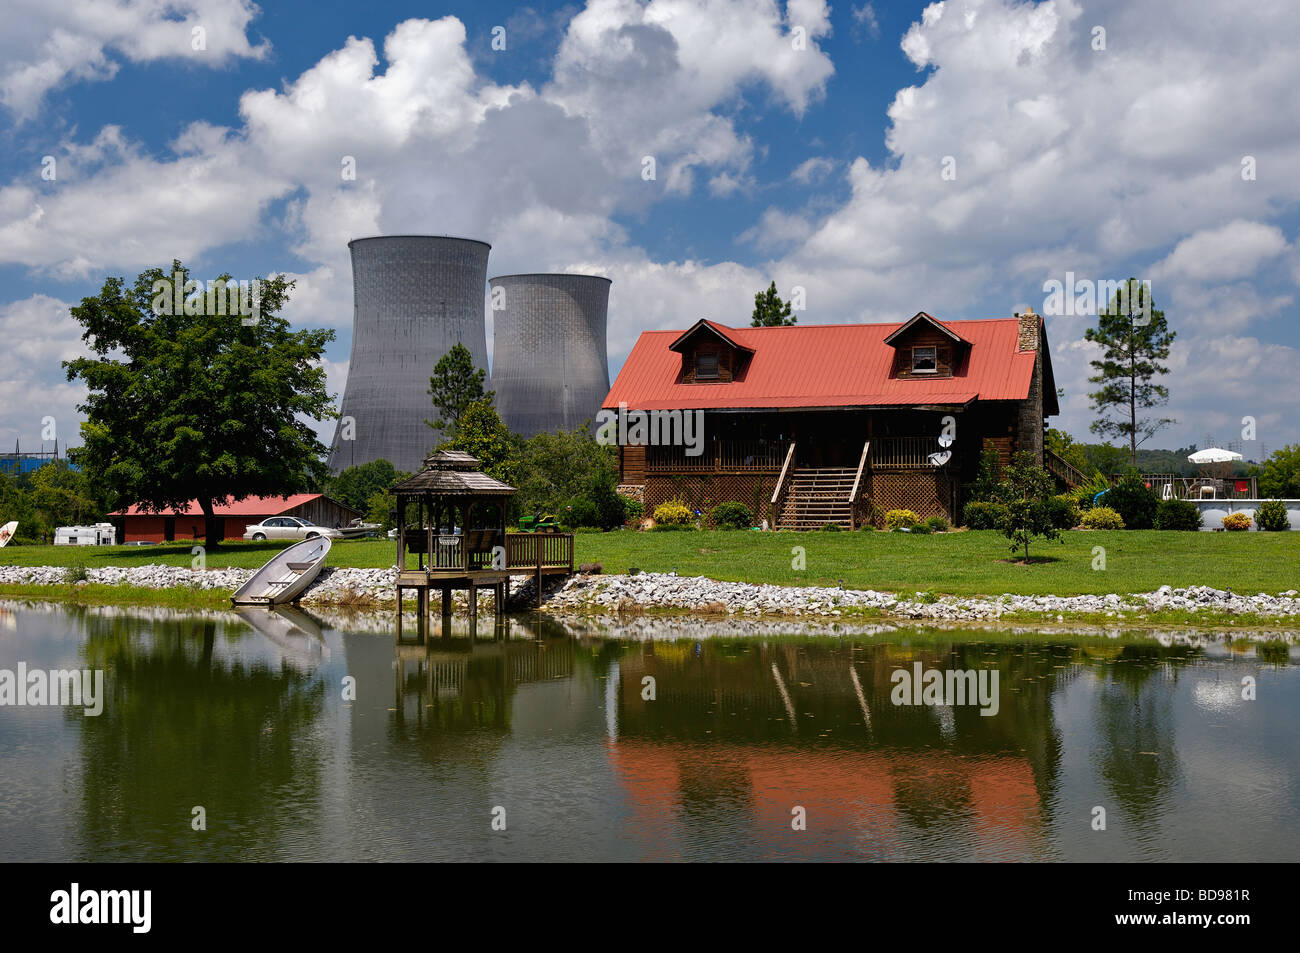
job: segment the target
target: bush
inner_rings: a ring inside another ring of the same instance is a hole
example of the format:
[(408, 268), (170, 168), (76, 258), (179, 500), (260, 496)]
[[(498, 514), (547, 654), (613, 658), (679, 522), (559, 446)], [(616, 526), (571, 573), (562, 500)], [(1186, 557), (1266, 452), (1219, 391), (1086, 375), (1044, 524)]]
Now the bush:
[(1101, 501), (1105, 506), (1118, 512), (1128, 529), (1148, 529), (1152, 528), (1159, 501), (1155, 493), (1147, 487), (1136, 473), (1130, 472), (1114, 485)]
[(930, 517), (926, 520), (925, 524), (931, 531), (938, 532), (943, 532), (948, 530), (950, 525), (946, 517), (940, 514), (937, 514)]
[(559, 515), (560, 521), (565, 527), (570, 529), (580, 527), (600, 527), (600, 515), (597, 505), (589, 499), (576, 497), (569, 500)]
[(1070, 529), (1079, 524), (1080, 516), (1079, 510), (1074, 501), (1068, 494), (1062, 494), (1050, 498), (1046, 503), (1052, 525), (1058, 529)]
[(1234, 512), (1223, 517), (1222, 522), (1225, 529), (1229, 531), (1242, 531), (1249, 530), (1253, 522), (1251, 518), (1248, 514), (1241, 512)]
[(749, 529), (753, 524), (753, 517), (750, 509), (742, 503), (731, 501), (726, 501), (713, 508), (711, 515), (714, 524), (720, 529)]
[(820, 527), (820, 531), (827, 532), (840, 532), (841, 528), (837, 523), (826, 522)]
[(1125, 528), (1125, 523), (1121, 515), (1115, 510), (1106, 506), (1097, 506), (1086, 511), (1082, 516), (1081, 522), (1086, 528), (1104, 530), (1117, 530)]
[(1290, 522), (1286, 506), (1281, 500), (1273, 499), (1262, 502), (1255, 512), (1255, 521), (1260, 530), (1271, 531), (1281, 531), (1290, 529)]
[(963, 511), (964, 524), (971, 529), (1001, 529), (1006, 523), (1009, 518), (1009, 510), (1004, 504), (984, 501), (973, 501), (966, 504)]
[(625, 523), (629, 525), (639, 525), (640, 522), (644, 515), (644, 504), (639, 500), (630, 497), (620, 496), (623, 502), (625, 517)]
[(931, 533), (932, 531), (928, 525), (923, 523), (919, 523), (909, 528), (909, 532), (914, 535), (926, 535)]
[(88, 568), (85, 562), (79, 560), (70, 564), (65, 571), (65, 579), (67, 583), (89, 582)]
[(1093, 501), (1097, 494), (1110, 489), (1110, 482), (1098, 471), (1088, 483), (1079, 486), (1069, 491), (1066, 495), (1070, 497), (1080, 511), (1093, 507)]
[(919, 518), (912, 510), (890, 510), (885, 515), (885, 524), (887, 529), (892, 530), (905, 526), (910, 528), (916, 525), (920, 522)]
[(695, 516), (692, 510), (680, 499), (668, 501), (656, 507), (653, 516), (656, 525), (662, 524), (684, 526), (694, 524)]
[(1200, 529), (1202, 524), (1201, 515), (1196, 505), (1186, 500), (1168, 499), (1159, 502), (1153, 523), (1155, 529), (1164, 530), (1195, 531)]
[(656, 532), (675, 531), (693, 531), (695, 527), (689, 524), (663, 523), (656, 523), (651, 529)]

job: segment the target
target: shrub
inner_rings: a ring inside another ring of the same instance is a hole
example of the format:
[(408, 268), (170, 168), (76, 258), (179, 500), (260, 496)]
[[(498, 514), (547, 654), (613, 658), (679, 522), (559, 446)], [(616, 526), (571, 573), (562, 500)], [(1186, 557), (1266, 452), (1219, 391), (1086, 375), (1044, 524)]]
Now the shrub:
[(926, 535), (931, 533), (932, 531), (928, 525), (923, 523), (919, 523), (909, 528), (910, 533), (914, 535)]
[(1159, 501), (1155, 493), (1149, 489), (1135, 472), (1130, 472), (1115, 484), (1101, 501), (1105, 506), (1118, 512), (1128, 529), (1148, 529), (1152, 528)]
[(885, 524), (887, 529), (892, 530), (904, 526), (909, 527), (913, 527), (919, 523), (919, 518), (912, 510), (890, 510), (885, 515)]
[(1255, 521), (1260, 530), (1273, 531), (1289, 530), (1290, 526), (1289, 517), (1285, 503), (1278, 499), (1273, 499), (1262, 502), (1255, 512)]
[(1110, 482), (1099, 472), (1094, 474), (1090, 481), (1071, 490), (1067, 494), (1073, 501), (1079, 510), (1083, 511), (1093, 506), (1093, 501), (1097, 494), (1110, 489)]
[(946, 517), (940, 514), (930, 516), (924, 524), (932, 531), (937, 532), (943, 532), (948, 530), (950, 525)]
[(1241, 512), (1235, 512), (1227, 515), (1222, 518), (1222, 522), (1225, 529), (1229, 531), (1242, 531), (1249, 530), (1253, 522), (1251, 518), (1248, 514)]
[(669, 525), (686, 526), (694, 523), (695, 516), (691, 509), (680, 499), (674, 499), (661, 504), (655, 508), (653, 516), (654, 520), (657, 525), (665, 524)]
[(837, 523), (827, 522), (820, 527), (820, 531), (827, 532), (840, 532), (841, 528)]
[(1005, 504), (981, 501), (973, 501), (966, 504), (963, 511), (963, 519), (966, 526), (971, 529), (1001, 529), (1009, 518), (1009, 511)]
[(600, 515), (597, 505), (590, 500), (582, 497), (575, 497), (568, 500), (560, 515), (560, 521), (566, 528), (589, 527), (596, 527), (600, 525)]
[(1079, 524), (1080, 516), (1079, 510), (1074, 501), (1067, 493), (1051, 497), (1046, 503), (1050, 520), (1053, 526), (1059, 529), (1070, 529)]
[(747, 529), (753, 525), (753, 518), (751, 510), (742, 503), (731, 501), (726, 501), (713, 508), (711, 515), (714, 524), (721, 529)]
[(639, 524), (644, 515), (644, 504), (639, 500), (629, 497), (620, 497), (623, 501), (626, 525), (639, 525)]
[(65, 571), (65, 579), (67, 583), (89, 582), (88, 568), (85, 562), (77, 561), (70, 564)]
[(1168, 499), (1159, 502), (1153, 523), (1155, 529), (1166, 530), (1194, 531), (1200, 529), (1202, 524), (1201, 515), (1196, 505), (1186, 500)]
[(1121, 515), (1115, 510), (1106, 506), (1097, 506), (1086, 511), (1082, 516), (1081, 522), (1083, 526), (1091, 529), (1108, 530), (1117, 530), (1125, 528), (1125, 523)]
[(695, 527), (689, 524), (665, 523), (656, 523), (651, 529), (656, 532), (677, 531), (693, 531)]

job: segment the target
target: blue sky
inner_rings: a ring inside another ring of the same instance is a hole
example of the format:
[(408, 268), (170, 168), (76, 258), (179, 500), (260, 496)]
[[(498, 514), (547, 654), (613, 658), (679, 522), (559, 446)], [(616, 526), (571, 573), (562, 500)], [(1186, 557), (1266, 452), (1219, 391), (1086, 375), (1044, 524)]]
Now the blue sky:
[[(1006, 316), (1027, 303), (1044, 310), (1044, 281), (1148, 278), (1178, 337), (1167, 380), (1176, 424), (1150, 447), (1241, 439), (1242, 417), (1254, 417), (1259, 440), (1244, 446), (1247, 456), (1300, 440), (1296, 303), (1300, 136), (1294, 103), (1300, 68), (1287, 46), (1300, 20), (1286, 5), (1257, 5), (1249, 17), (1193, 0), (1171, 21), (1163, 5), (985, 0), (937, 4), (751, 0), (604, 0), (568, 5), (478, 3), (250, 4), (243, 0), (128, 0), (110, 17), (92, 3), (73, 10), (23, 0), (0, 47), (0, 326), (11, 356), (0, 372), (0, 446), (36, 447), (45, 415), (76, 445), (78, 387), (65, 383), (57, 364), (81, 349), (66, 308), (103, 282), (181, 257), (200, 274), (295, 274), (300, 290), (288, 313), (298, 324), (336, 328), (326, 367), (336, 393), (346, 381), (351, 303), (346, 240), (383, 231), (470, 235), (493, 243), (490, 274), (565, 269), (611, 276), (610, 371), (615, 374), (640, 330), (687, 326), (700, 316), (743, 324), (759, 287), (806, 288), (804, 323), (904, 320), (920, 309), (948, 319)], [(1064, 400), (1057, 425), (1087, 437), (1087, 317), (1048, 314), (1048, 331)], [(356, 158), (356, 180), (340, 179), (342, 157)], [(656, 179), (641, 178), (643, 156), (656, 157)], [(41, 179), (43, 157), (55, 157), (56, 179)], [(506, 50), (492, 49), (493, 28), (505, 27)]]

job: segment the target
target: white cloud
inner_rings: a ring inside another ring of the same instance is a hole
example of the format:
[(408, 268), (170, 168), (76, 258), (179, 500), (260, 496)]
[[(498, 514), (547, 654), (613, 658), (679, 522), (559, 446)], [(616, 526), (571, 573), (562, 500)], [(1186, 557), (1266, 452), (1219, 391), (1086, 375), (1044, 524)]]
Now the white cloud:
[(250, 43), (246, 31), (259, 10), (250, 0), (65, 0), (55, 4), (39, 0), (12, 0), (6, 5), (4, 30), (0, 42), (0, 101), (21, 118), (29, 118), (37, 112), (47, 93), (71, 80), (100, 81), (112, 78), (119, 68), (119, 56), (137, 63), (169, 58), (205, 67), (220, 67), (233, 58), (262, 58), (270, 52), (269, 42)]
[(1179, 242), (1169, 255), (1150, 269), (1152, 277), (1170, 280), (1183, 279), (1201, 283), (1242, 278), (1252, 275), (1266, 262), (1287, 251), (1287, 242), (1279, 228), (1257, 222), (1237, 220), (1220, 227), (1203, 229)]
[[(26, 452), (40, 448), (44, 417), (52, 417), (60, 449), (81, 444), (76, 407), (85, 397), (86, 389), (80, 382), (68, 382), (60, 362), (84, 356), (88, 351), (80, 339), (82, 330), (69, 313), (70, 303), (42, 294), (0, 305), (0, 340), (5, 341), (5, 359), (0, 365), (0, 407), (6, 409), (0, 422), (0, 446), (7, 452), (18, 439)], [(53, 449), (53, 443), (46, 442), (45, 449)]]
[(810, 184), (820, 180), (836, 168), (836, 161), (820, 156), (807, 159), (794, 169), (790, 176), (792, 180), (805, 184)]

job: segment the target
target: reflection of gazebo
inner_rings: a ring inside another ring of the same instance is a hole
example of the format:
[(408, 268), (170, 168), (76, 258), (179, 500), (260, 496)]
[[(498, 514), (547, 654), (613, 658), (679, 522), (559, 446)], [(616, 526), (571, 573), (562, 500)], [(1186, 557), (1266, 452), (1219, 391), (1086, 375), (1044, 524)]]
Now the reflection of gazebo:
[[(429, 589), (441, 588), (443, 616), (450, 614), (450, 590), (468, 589), (470, 617), (476, 618), (477, 588), (493, 588), (497, 618), (502, 617), (509, 574), (536, 574), (539, 594), (542, 573), (552, 572), (572, 573), (572, 534), (505, 533), (506, 505), (515, 488), (478, 470), (481, 461), (467, 453), (442, 450), (425, 459), (425, 469), (396, 485), (390, 492), (397, 497), (397, 590), (399, 610), (403, 589), (416, 589), (422, 620), (427, 615)], [(416, 556), (416, 567), (407, 567), (407, 552)]]

